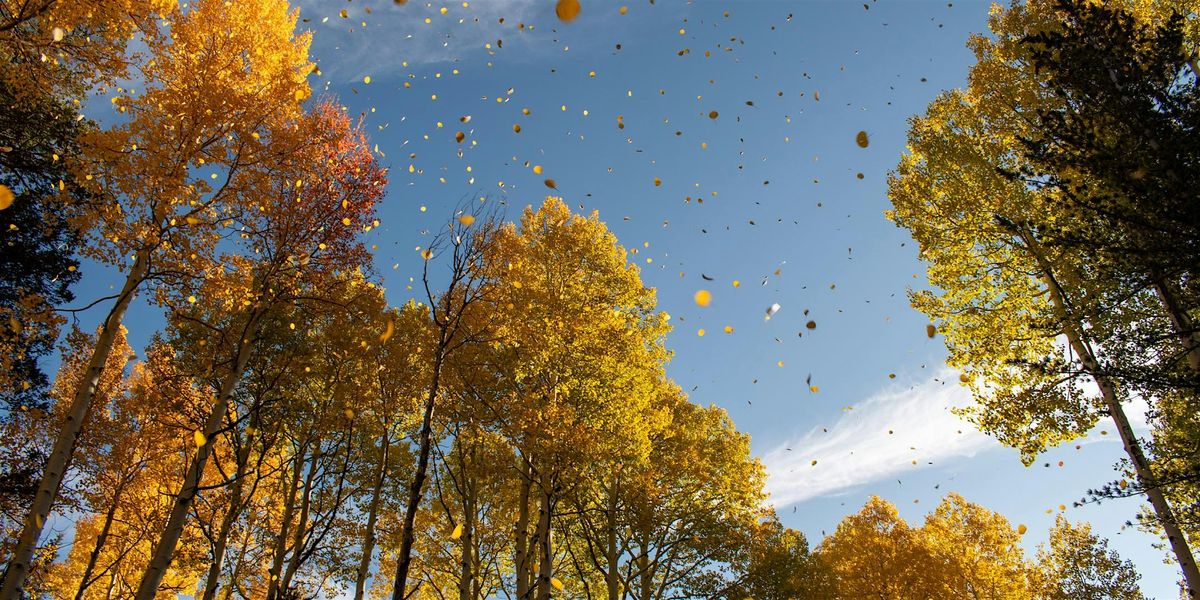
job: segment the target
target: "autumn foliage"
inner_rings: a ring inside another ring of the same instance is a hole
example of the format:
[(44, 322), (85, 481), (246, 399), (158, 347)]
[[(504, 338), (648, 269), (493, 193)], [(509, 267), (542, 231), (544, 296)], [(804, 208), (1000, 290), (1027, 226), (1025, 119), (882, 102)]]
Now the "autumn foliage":
[[(318, 598), (605, 598), (609, 600), (859, 598), (1140, 598), (1136, 571), (1083, 523), (1059, 519), (1033, 558), (1021, 546), (1026, 527), (952, 492), (916, 527), (877, 496), (816, 544), (781, 523), (766, 491), (767, 472), (723, 408), (695, 404), (668, 373), (672, 319), (599, 212), (578, 215), (561, 197), (547, 197), (509, 222), (496, 199), (469, 197), (417, 249), (424, 264), (415, 297), (394, 305), (367, 241), (386, 198), (389, 172), (363, 125), (334, 96), (312, 97), (311, 33), (298, 31), (299, 11), (283, 0), (0, 1), (0, 133), (32, 140), (0, 155), (4, 253), (0, 297), (0, 560), (0, 598), (308, 600)], [(1134, 492), (1146, 495), (1190, 585), (1196, 584), (1189, 546), (1200, 527), (1174, 516), (1171, 507), (1195, 502), (1195, 382), (1198, 371), (1194, 268), (1149, 252), (1144, 260), (1117, 260), (1123, 238), (1096, 235), (1106, 252), (1080, 253), (1071, 245), (1135, 193), (1114, 183), (1091, 138), (1050, 139), (1045, 123), (1084, 123), (1103, 117), (1079, 106), (1080, 83), (1054, 68), (1053, 35), (1032, 51), (1030, 34), (1058, 28), (1083, 38), (1105, 15), (1033, 0), (993, 16), (995, 37), (970, 41), (978, 59), (967, 89), (943, 93), (911, 125), (908, 150), (890, 179), (891, 219), (916, 238), (933, 287), (910, 298), (934, 322), (976, 403), (961, 412), (1029, 462), (1047, 448), (1079, 436), (1103, 418), (1114, 419), (1128, 451)], [(107, 311), (95, 330), (66, 332), (56, 377), (40, 371), (61, 331), (80, 259), (111, 268), (113, 295), (94, 300)], [(1137, 2), (1130, 13), (1159, 29), (1126, 31), (1139, 45), (1184, 39), (1180, 24)], [(126, 312), (139, 295), (164, 321), (145, 348), (131, 348)], [(1134, 437), (1122, 406), (1137, 391), (1157, 408), (1153, 443)], [(79, 116), (80, 100), (108, 95), (112, 115), (96, 123)], [(555, 6), (564, 23), (582, 14), (579, 1)], [(1069, 173), (1063, 162), (1090, 157), (1091, 172)], [(1088, 184), (1106, 190), (1103, 198), (1077, 198)], [(51, 532), (54, 520), (70, 521), (69, 539)], [(694, 302), (707, 307), (713, 294), (701, 289)], [(1113, 351), (1133, 344), (1135, 361)], [(1157, 58), (1180, 67), (1178, 51)], [(1151, 347), (1137, 333), (1159, 332)]]

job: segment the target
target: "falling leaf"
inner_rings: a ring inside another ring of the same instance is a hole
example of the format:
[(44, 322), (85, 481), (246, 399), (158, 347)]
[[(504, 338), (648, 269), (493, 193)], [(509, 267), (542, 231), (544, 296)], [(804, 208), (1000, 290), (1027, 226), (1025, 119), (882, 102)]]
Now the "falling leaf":
[(1024, 535), (1027, 531), (1028, 530), (1026, 525), (1021, 523), (1018, 527), (1018, 531), (1019, 535)]
[(932, 324), (928, 324), (926, 327), (926, 331), (927, 337), (932, 338), (936, 336), (937, 330), (936, 326)]
[(204, 433), (198, 430), (194, 432), (194, 443), (198, 448), (203, 446), (207, 443), (207, 439)]
[(364, 76), (363, 81), (364, 84), (370, 84), (371, 82), (371, 78), (368, 74), (367, 76)]
[(711, 303), (712, 295), (708, 290), (701, 289), (694, 293), (694, 300), (697, 305), (703, 307), (707, 307)]
[(706, 332), (705, 329), (701, 328), (702, 329), (698, 329), (697, 334), (699, 337), (703, 337), (704, 336)]
[(422, 258), (427, 261), (431, 259), (432, 257), (432, 249), (426, 249), (421, 252), (421, 254)]
[(725, 326), (723, 331), (727, 334), (732, 334), (734, 330), (732, 326)]
[(394, 321), (389, 320), (386, 325), (385, 331), (380, 335), (379, 340), (382, 343), (386, 343), (394, 333)]
[(533, 173), (539, 175), (542, 173), (543, 169), (544, 168), (540, 165), (534, 165), (532, 169)]
[(708, 115), (710, 119), (717, 119), (719, 115), (718, 111), (712, 110), (714, 111), (710, 111)]
[(770, 320), (769, 319), (780, 310), (781, 306), (779, 303), (774, 303), (766, 309), (766, 319)]
[(810, 330), (814, 330), (816, 327), (816, 322), (811, 320), (806, 323), (806, 328)]
[(5, 185), (0, 184), (0, 210), (4, 210), (10, 207), (14, 201), (14, 195), (11, 189)]
[(53, 42), (60, 42), (65, 36), (65, 30), (60, 27), (54, 27), (52, 32)]
[(475, 217), (469, 214), (465, 214), (460, 216), (458, 220), (464, 226), (468, 226), (472, 225), (475, 221)]
[(521, 127), (519, 124), (515, 124), (514, 123), (513, 128), (514, 133), (518, 133), (518, 135), (521, 131)]
[(550, 178), (544, 180), (544, 183), (546, 187), (557, 190), (556, 183), (554, 179)]
[(581, 6), (579, 0), (558, 0), (555, 9), (556, 14), (559, 19), (564, 22), (569, 22), (574, 20), (579, 14), (581, 10)]
[[(551, 585), (557, 590), (562, 591), (564, 590), (564, 585), (559, 579), (551, 577), (550, 581)], [(579, 4), (576, 2), (576, 7)]]
[(346, 408), (343, 413), (346, 419), (351, 420), (353, 420), (355, 416), (355, 412), (351, 409), (350, 408)]
[(462, 535), (463, 531), (463, 527), (461, 523), (456, 525), (450, 536), (450, 540), (458, 540)]
[(465, 135), (464, 132), (460, 131), (456, 133), (455, 138), (456, 142), (461, 143), (465, 139)]
[(855, 140), (857, 145), (861, 148), (867, 148), (869, 145), (869, 137), (866, 131), (859, 131), (856, 136)]

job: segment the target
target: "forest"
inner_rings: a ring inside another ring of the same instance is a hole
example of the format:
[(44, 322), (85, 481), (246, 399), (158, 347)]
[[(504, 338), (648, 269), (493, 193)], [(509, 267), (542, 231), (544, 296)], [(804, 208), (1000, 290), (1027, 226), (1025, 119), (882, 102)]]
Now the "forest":
[[(1090, 523), (1058, 513), (1042, 544), (1026, 544), (1027, 527), (950, 489), (920, 522), (904, 519), (894, 502), (874, 495), (817, 541), (784, 524), (770, 498), (767, 469), (723, 406), (695, 402), (672, 375), (673, 337), (691, 326), (663, 310), (636, 245), (624, 245), (598, 211), (575, 210), (565, 179), (532, 166), (541, 188), (499, 200), (476, 192), (431, 206), (435, 225), (414, 249), (415, 276), (386, 283), (377, 243), (383, 208), (400, 196), (405, 149), (388, 158), (373, 139), (373, 123), (318, 86), (306, 10), (284, 0), (0, 0), (0, 561), (0, 598), (232, 600), (570, 598), (637, 599), (1141, 599), (1140, 566), (1118, 554)], [(887, 218), (915, 241), (930, 287), (909, 289), (908, 298), (974, 402), (956, 414), (1031, 465), (1052, 447), (1073, 443), (1101, 424), (1116, 432), (1124, 455), (1115, 470), (1095, 470), (1083, 504), (1138, 499), (1129, 527), (1151, 533), (1176, 574), (1180, 598), (1200, 598), (1200, 420), (1200, 4), (1185, 0), (1021, 0), (991, 9), (988, 31), (963, 40), (975, 57), (963, 88), (943, 91), (907, 124), (907, 144), (886, 176)], [(545, 0), (541, 9), (561, 27), (610, 7), (597, 0)], [(446, 114), (436, 134), (467, 148), (471, 117)], [(108, 273), (107, 294), (78, 293), (83, 271)], [(714, 284), (685, 291), (694, 309), (707, 310)], [(129, 315), (139, 301), (163, 316), (161, 328)], [(1148, 430), (1134, 430), (1133, 400), (1146, 403)], [(374, 11), (411, 10), (399, 0), (375, 5)], [(797, 373), (794, 387), (819, 391)]]

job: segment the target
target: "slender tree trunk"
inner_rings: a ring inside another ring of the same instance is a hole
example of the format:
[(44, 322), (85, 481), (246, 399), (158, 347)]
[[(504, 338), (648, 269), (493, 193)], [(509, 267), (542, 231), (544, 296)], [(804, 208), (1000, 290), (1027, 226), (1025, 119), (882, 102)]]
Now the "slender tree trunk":
[(539, 520), (537, 530), (537, 539), (539, 551), (539, 564), (536, 591), (536, 599), (541, 600), (549, 600), (551, 592), (550, 580), (553, 575), (552, 518), (554, 498), (553, 480), (548, 482), (543, 480), (539, 511)]
[(474, 600), (474, 590), (475, 586), (474, 577), (474, 525), (476, 508), (475, 504), (474, 491), (470, 475), (463, 475), (465, 492), (463, 500), (463, 531), (460, 539), (461, 547), (459, 591), (459, 600)]
[(609, 494), (606, 518), (606, 558), (607, 566), (606, 581), (608, 600), (619, 600), (620, 595), (619, 560), (617, 549), (617, 514), (619, 495), (620, 472), (615, 475)]
[(1200, 376), (1200, 331), (1197, 331), (1195, 325), (1187, 311), (1179, 305), (1178, 298), (1170, 285), (1161, 279), (1156, 279), (1153, 284), (1155, 291), (1170, 319), (1175, 332), (1182, 345), (1187, 362), (1194, 375)]
[(105, 513), (104, 522), (91, 551), (74, 598), (78, 600), (82, 600), (84, 594), (89, 586), (94, 583), (91, 579), (103, 548), (111, 531), (111, 527), (115, 519), (115, 515), (123, 492), (129, 481), (129, 477), (123, 477), (115, 490), (109, 506)]
[(219, 584), (219, 580), (229, 535), (242, 510), (242, 496), (246, 466), (249, 460), (250, 440), (248, 435), (244, 448), (240, 449), (237, 458), (237, 467), (233, 484), (230, 493), (230, 504), (223, 517), (214, 543), (212, 560), (206, 576), (202, 600), (214, 600)]
[(1080, 356), (1084, 367), (1093, 378), (1100, 389), (1103, 400), (1115, 424), (1134, 469), (1139, 485), (1144, 489), (1159, 522), (1163, 527), (1171, 547), (1183, 572), (1189, 598), (1200, 598), (1200, 575), (1193, 555), (1186, 539), (1178, 524), (1168, 501), (1154, 474), (1137, 437), (1133, 431), (1112, 381), (1103, 374), (1089, 347), (1082, 343), (1077, 334), (1068, 332), (1068, 338), (1073, 348)]
[(639, 570), (639, 577), (640, 585), (639, 596), (640, 600), (652, 600), (653, 594), (653, 578), (650, 569), (648, 551), (647, 552), (648, 544), (643, 544), (641, 553), (637, 559)]
[(1072, 348), (1080, 358), (1082, 365), (1099, 387), (1104, 402), (1115, 424), (1134, 469), (1139, 484), (1146, 494), (1158, 521), (1162, 526), (1182, 571), (1189, 598), (1200, 598), (1200, 573), (1188, 543), (1178, 524), (1163, 491), (1159, 485), (1137, 437), (1134, 433), (1122, 406), (1114, 384), (1101, 368), (1090, 345), (1080, 331), (1079, 324), (1072, 319), (1066, 304), (1065, 293), (1058, 282), (1051, 264), (1030, 235), (1022, 234), (1025, 243), (1036, 259), (1047, 283), (1051, 299), (1069, 342)]
[(435, 410), (441, 372), (449, 340), (443, 327), (436, 353), (431, 383), (425, 404), (421, 428), (419, 434), (419, 447), (418, 460), (409, 492), (402, 528), (401, 544), (397, 558), (396, 576), (393, 588), (392, 600), (404, 600), (406, 596), (408, 573), (410, 568), (412, 547), (415, 541), (415, 519), (423, 494), (423, 488), (427, 474), (430, 459), (432, 440), (432, 423)]
[(284, 510), (272, 554), (272, 564), (268, 574), (269, 580), (266, 600), (274, 600), (278, 594), (285, 556), (287, 551), (287, 541), (295, 508), (295, 496), (300, 484), (300, 479), (307, 453), (308, 442), (303, 442), (300, 447), (299, 452), (295, 458), (295, 464), (292, 470), (292, 475), (285, 500)]
[(305, 479), (301, 497), (301, 505), (299, 517), (293, 532), (292, 552), (280, 583), (280, 590), (285, 591), (289, 589), (291, 582), (302, 563), (303, 553), (307, 535), (313, 484), (320, 461), (323, 455), (321, 451), (321, 440), (317, 440), (315, 447), (316, 451), (311, 457), (308, 472)]
[(223, 600), (231, 600), (235, 588), (241, 574), (241, 570), (246, 552), (245, 550), (249, 544), (254, 518), (251, 512), (250, 517), (244, 531), (241, 543), (241, 550), (238, 554), (230, 574), (229, 586), (227, 586), (223, 595)]
[(522, 459), (522, 467), (519, 492), (518, 519), (515, 530), (515, 568), (517, 600), (527, 600), (530, 592), (530, 584), (528, 574), (530, 574), (528, 533), (529, 523), (529, 506), (532, 484), (532, 473), (528, 462)]
[(51, 452), (16, 546), (11, 555), (0, 588), (0, 600), (15, 600), (19, 598), (40, 537), (69, 465), (83, 424), (86, 420), (97, 390), (102, 373), (129, 305), (137, 289), (149, 272), (149, 250), (143, 250), (138, 252), (117, 300), (104, 321), (84, 375), (77, 389)]
[(197, 448), (164, 530), (154, 549), (150, 562), (140, 581), (134, 600), (153, 600), (171, 562), (175, 549), (182, 534), (185, 522), (193, 502), (199, 491), (201, 479), (216, 436), (222, 427), (227, 413), (231, 397), (241, 379), (254, 347), (254, 338), (257, 332), (257, 324), (261, 314), (251, 315), (246, 330), (247, 336), (238, 342), (238, 352), (232, 369), (223, 382), (217, 399), (212, 408), (204, 427), (205, 442)]
[(362, 546), (362, 554), (356, 574), (354, 600), (362, 600), (365, 592), (365, 582), (369, 575), (369, 571), (376, 539), (376, 527), (378, 512), (381, 501), (382, 489), (386, 482), (390, 445), (390, 433), (385, 431), (382, 440), (382, 457), (379, 471), (372, 494)]

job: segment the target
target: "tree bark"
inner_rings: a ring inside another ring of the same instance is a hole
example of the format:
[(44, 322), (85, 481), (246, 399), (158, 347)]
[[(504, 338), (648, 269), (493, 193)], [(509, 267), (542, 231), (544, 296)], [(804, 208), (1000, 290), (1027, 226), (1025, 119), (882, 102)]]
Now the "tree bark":
[(550, 481), (542, 480), (542, 486), (539, 511), (539, 520), (537, 530), (537, 540), (539, 552), (538, 578), (536, 584), (536, 600), (549, 600), (551, 593), (551, 579), (553, 572), (552, 521), (553, 506), (554, 500), (553, 477)]
[(517, 600), (526, 600), (530, 592), (530, 584), (528, 576), (530, 569), (528, 551), (529, 504), (532, 485), (532, 475), (529, 463), (522, 458), (522, 467), (519, 493), (518, 520), (515, 529), (515, 558), (514, 562), (516, 579)]
[(423, 494), (423, 488), (427, 474), (430, 459), (432, 440), (432, 423), (435, 411), (441, 373), (449, 340), (443, 327), (435, 357), (431, 383), (425, 403), (421, 428), (419, 434), (419, 445), (418, 460), (409, 492), (402, 528), (401, 544), (397, 558), (396, 576), (393, 587), (392, 600), (404, 600), (407, 594), (407, 583), (411, 560), (411, 554), (415, 539), (415, 519)]
[(619, 495), (620, 472), (616, 472), (609, 494), (606, 518), (606, 560), (607, 564), (606, 581), (608, 600), (619, 600), (620, 592), (619, 566), (618, 562), (619, 558), (617, 550), (617, 514)]
[(387, 471), (390, 447), (390, 433), (385, 431), (382, 440), (382, 455), (380, 467), (375, 486), (372, 493), (362, 547), (362, 554), (356, 574), (354, 600), (362, 600), (365, 592), (365, 582), (368, 577), (376, 538), (375, 530), (382, 493), (382, 489), (386, 482)]
[(1115, 424), (1134, 469), (1138, 483), (1145, 492), (1159, 523), (1164, 529), (1169, 543), (1182, 571), (1189, 598), (1200, 598), (1200, 573), (1187, 541), (1179, 527), (1172, 510), (1152, 471), (1151, 467), (1122, 407), (1115, 385), (1103, 371), (1090, 345), (1081, 332), (1079, 325), (1069, 313), (1064, 290), (1059, 284), (1049, 260), (1039, 249), (1036, 241), (1026, 234), (1021, 234), (1022, 239), (1037, 261), (1047, 284), (1051, 299), (1070, 345), (1079, 357), (1082, 365), (1099, 387), (1103, 401)]
[(465, 492), (463, 500), (463, 531), (460, 538), (461, 548), (459, 588), (459, 600), (475, 600), (474, 562), (474, 524), (476, 507), (471, 475), (463, 475)]
[(105, 520), (93, 546), (75, 595), (75, 600), (82, 600), (84, 594), (89, 586), (94, 583), (91, 579), (100, 555), (110, 533), (120, 499), (126, 486), (130, 480), (128, 476), (123, 476), (114, 493), (109, 506), (105, 513)]
[(315, 443), (316, 452), (311, 456), (308, 473), (305, 477), (304, 485), (301, 496), (301, 505), (299, 517), (293, 532), (292, 551), (279, 586), (280, 590), (285, 591), (289, 589), (292, 581), (302, 562), (302, 557), (308, 531), (308, 523), (311, 506), (311, 499), (313, 483), (322, 457), (321, 446), (321, 439)]
[(214, 442), (213, 438), (222, 428), (233, 392), (240, 381), (253, 350), (260, 314), (252, 314), (247, 324), (245, 337), (239, 341), (237, 355), (232, 369), (223, 382), (218, 397), (211, 410), (204, 427), (205, 441), (197, 450), (193, 457), (179, 494), (174, 502), (167, 524), (154, 550), (149, 564), (140, 581), (134, 600), (153, 600), (170, 564), (192, 504), (199, 491), (201, 479)]
[(207, 572), (202, 600), (214, 600), (218, 588), (221, 569), (223, 565), (225, 551), (227, 546), (228, 537), (242, 510), (242, 496), (246, 466), (249, 460), (250, 446), (250, 440), (248, 435), (244, 447), (238, 452), (235, 478), (230, 493), (230, 505), (222, 519), (217, 535), (214, 541), (212, 561)]
[(0, 590), (0, 600), (17, 600), (20, 596), (29, 568), (54, 501), (57, 497), (63, 479), (70, 464), (79, 435), (95, 397), (101, 376), (128, 308), (136, 291), (149, 272), (149, 249), (138, 252), (117, 300), (104, 321), (83, 378), (78, 387), (49, 457), (17, 544), (10, 558)]
[(278, 534), (276, 537), (272, 555), (272, 565), (268, 573), (269, 581), (265, 600), (274, 600), (278, 594), (280, 580), (287, 550), (287, 541), (295, 508), (295, 496), (300, 484), (300, 479), (309, 444), (305, 442), (300, 445), (299, 453), (295, 458), (295, 465), (292, 470), (292, 476), (288, 489)]
[(1197, 331), (1195, 325), (1187, 311), (1179, 305), (1178, 299), (1171, 286), (1161, 279), (1157, 279), (1152, 283), (1155, 291), (1170, 319), (1177, 337), (1182, 345), (1187, 362), (1194, 376), (1200, 376), (1200, 331)]

